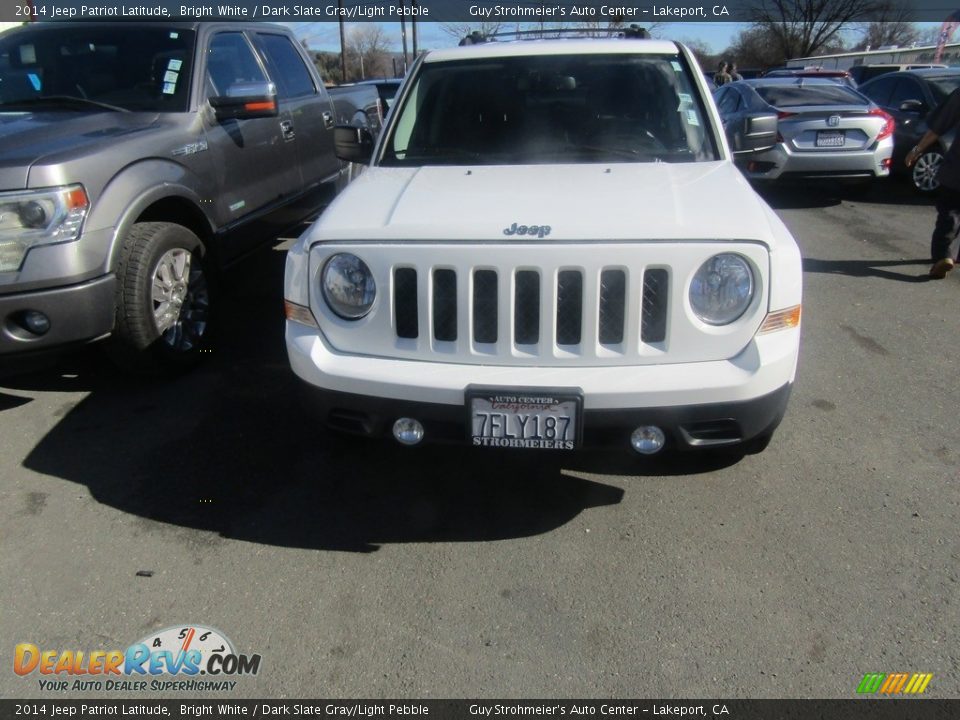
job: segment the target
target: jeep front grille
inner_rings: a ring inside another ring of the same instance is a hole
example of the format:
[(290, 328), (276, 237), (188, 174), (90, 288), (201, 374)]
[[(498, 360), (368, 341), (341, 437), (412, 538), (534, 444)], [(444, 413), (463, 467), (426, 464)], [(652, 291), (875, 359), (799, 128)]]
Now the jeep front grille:
[[(584, 298), (584, 279), (582, 270), (563, 269), (557, 272), (552, 298), (542, 298), (541, 272), (524, 269), (507, 271), (504, 279), (502, 270), (476, 269), (472, 271), (472, 310), (470, 314), (470, 336), (475, 344), (497, 344), (502, 332), (514, 344), (528, 350), (540, 343), (545, 329), (547, 337), (553, 337), (557, 345), (575, 350), (583, 342), (584, 312), (597, 312), (597, 342), (602, 346), (618, 346), (624, 341), (626, 324), (629, 317), (627, 275), (620, 267), (601, 270), (597, 298)], [(458, 339), (458, 315), (466, 309), (458, 307), (458, 272), (449, 268), (433, 268), (430, 300), (432, 311), (432, 336), (435, 341), (454, 342)], [(666, 269), (650, 268), (642, 274), (641, 338), (644, 343), (662, 343), (666, 335), (669, 289)], [(412, 268), (395, 268), (393, 277), (394, 330), (398, 338), (412, 339), (420, 336), (418, 321), (418, 272)], [(502, 328), (498, 305), (500, 282), (513, 283), (512, 318)], [(543, 328), (543, 305), (555, 309), (553, 327)]]
[[(406, 240), (387, 242), (353, 241), (316, 243), (311, 249), (311, 307), (325, 341), (338, 353), (457, 365), (610, 367), (619, 368), (733, 358), (747, 347), (763, 320), (768, 307), (769, 252), (763, 244), (747, 241), (691, 241), (523, 243), (475, 242), (421, 242)], [(687, 300), (691, 280), (704, 261), (720, 251), (737, 253), (749, 259), (754, 270), (758, 295), (748, 311), (731, 326), (711, 327), (696, 319)], [(374, 274), (377, 293), (372, 310), (360, 320), (345, 320), (331, 311), (320, 290), (321, 275), (328, 258), (339, 252), (350, 252), (362, 258)]]

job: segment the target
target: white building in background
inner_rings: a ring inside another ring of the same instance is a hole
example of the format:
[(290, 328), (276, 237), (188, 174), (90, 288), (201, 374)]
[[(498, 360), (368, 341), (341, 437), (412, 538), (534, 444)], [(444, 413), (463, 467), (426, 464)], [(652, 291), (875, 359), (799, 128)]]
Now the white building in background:
[(17, 27), (23, 23), (16, 22), (0, 22), (0, 33), (2, 33), (10, 28)]
[[(856, 65), (867, 64), (933, 64), (937, 48), (936, 45), (925, 46), (897, 48), (889, 48), (867, 51), (851, 52), (796, 58), (787, 61), (787, 67), (821, 67), (825, 69), (847, 69)], [(960, 43), (945, 44), (939, 63), (947, 65), (960, 65)]]

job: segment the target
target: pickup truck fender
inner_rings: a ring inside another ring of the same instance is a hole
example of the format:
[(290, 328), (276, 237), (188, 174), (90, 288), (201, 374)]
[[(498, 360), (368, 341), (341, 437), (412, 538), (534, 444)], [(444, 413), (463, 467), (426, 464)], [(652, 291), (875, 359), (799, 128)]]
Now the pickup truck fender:
[(122, 240), (135, 222), (141, 219), (177, 222), (190, 228), (208, 246), (215, 229), (202, 206), (213, 202), (208, 193), (198, 190), (203, 184), (198, 176), (182, 165), (162, 159), (147, 159), (127, 166), (113, 177), (94, 204), (91, 214), (87, 220), (88, 228), (113, 227), (114, 231), (104, 270), (109, 273), (115, 269)]

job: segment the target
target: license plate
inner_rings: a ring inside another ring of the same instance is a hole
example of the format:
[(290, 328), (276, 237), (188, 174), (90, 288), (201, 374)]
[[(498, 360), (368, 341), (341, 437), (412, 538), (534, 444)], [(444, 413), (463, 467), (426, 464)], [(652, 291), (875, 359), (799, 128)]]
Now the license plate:
[(582, 396), (571, 392), (562, 393), (542, 390), (468, 390), (467, 397), (470, 440), (475, 447), (510, 447), (552, 450), (575, 450), (579, 444)]
[(817, 131), (816, 146), (819, 147), (842, 147), (845, 143), (845, 133), (842, 131)]

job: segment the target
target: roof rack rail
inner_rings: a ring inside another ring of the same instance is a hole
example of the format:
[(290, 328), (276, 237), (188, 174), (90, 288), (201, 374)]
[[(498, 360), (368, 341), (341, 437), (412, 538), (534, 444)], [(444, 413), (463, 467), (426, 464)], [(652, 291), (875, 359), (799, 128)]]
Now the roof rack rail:
[(629, 39), (648, 39), (652, 37), (648, 29), (632, 24), (628, 27), (619, 26), (597, 27), (562, 28), (550, 28), (504, 31), (484, 35), (478, 31), (473, 31), (461, 40), (459, 46), (470, 45), (496, 41), (501, 38), (532, 39), (580, 38), (615, 37)]

